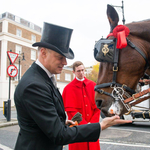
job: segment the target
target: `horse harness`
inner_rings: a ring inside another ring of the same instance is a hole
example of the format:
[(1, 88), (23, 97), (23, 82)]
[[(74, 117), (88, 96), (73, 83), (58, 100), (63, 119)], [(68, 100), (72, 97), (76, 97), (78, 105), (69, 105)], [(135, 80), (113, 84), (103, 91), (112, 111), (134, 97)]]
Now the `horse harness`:
[[(145, 100), (145, 98), (143, 98), (139, 100), (139, 97), (144, 95), (150, 92), (150, 88), (142, 92), (136, 93), (135, 90), (131, 89), (131, 88), (124, 84), (117, 83), (116, 80), (118, 68), (119, 50), (116, 45), (117, 45), (117, 40), (120, 40), (116, 38), (112, 39), (105, 39), (101, 38), (95, 45), (94, 50), (94, 56), (97, 61), (102, 62), (108, 62), (113, 63), (113, 77), (112, 82), (99, 84), (100, 85), (96, 85), (94, 90), (101, 94), (103, 94), (107, 95), (111, 97), (116, 101), (121, 100), (122, 103), (128, 111), (129, 113), (131, 110), (131, 106), (133, 106)], [(148, 66), (148, 59), (147, 59), (145, 54), (137, 47), (126, 37), (127, 44), (132, 48), (134, 49), (145, 59), (146, 63), (145, 70)], [(111, 94), (105, 91), (102, 89), (100, 88), (107, 88), (105, 87), (110, 87), (113, 89)], [(132, 96), (128, 93), (129, 91), (132, 95)], [(147, 99), (150, 98), (150, 97), (147, 97)], [(123, 98), (126, 97), (127, 99)], [(130, 102), (135, 101), (132, 103)], [(113, 35), (111, 34), (110, 34), (111, 36)], [(138, 102), (137, 100), (138, 97)]]

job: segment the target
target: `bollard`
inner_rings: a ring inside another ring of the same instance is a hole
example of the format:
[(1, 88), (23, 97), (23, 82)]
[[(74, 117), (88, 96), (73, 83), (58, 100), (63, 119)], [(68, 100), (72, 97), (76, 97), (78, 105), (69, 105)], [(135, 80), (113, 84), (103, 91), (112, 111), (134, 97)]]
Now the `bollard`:
[(8, 105), (7, 110), (8, 108), (7, 113), (8, 113), (7, 116), (7, 121), (11, 121), (11, 101), (12, 100), (8, 99)]
[(7, 121), (11, 121), (11, 100), (9, 98), (8, 101), (4, 101), (3, 104), (3, 115), (6, 117)]

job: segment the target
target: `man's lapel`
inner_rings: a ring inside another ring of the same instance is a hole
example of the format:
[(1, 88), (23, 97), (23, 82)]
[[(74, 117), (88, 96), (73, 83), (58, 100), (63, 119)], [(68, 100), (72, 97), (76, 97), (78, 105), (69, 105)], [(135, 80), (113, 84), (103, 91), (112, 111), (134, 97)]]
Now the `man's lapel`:
[(34, 62), (32, 65), (33, 69), (36, 69), (41, 76), (46, 82), (48, 85), (49, 86), (51, 87), (55, 95), (59, 100), (59, 102), (60, 102), (63, 109), (64, 111), (64, 107), (62, 97), (58, 89), (58, 88), (55, 87), (51, 80), (48, 76), (46, 72), (38, 65)]
[(49, 86), (51, 86), (53, 91), (55, 95), (59, 100), (59, 102), (60, 102), (63, 109), (64, 111), (64, 107), (62, 97), (58, 89), (58, 88), (55, 87), (50, 78), (49, 79), (49, 83), (48, 81)]

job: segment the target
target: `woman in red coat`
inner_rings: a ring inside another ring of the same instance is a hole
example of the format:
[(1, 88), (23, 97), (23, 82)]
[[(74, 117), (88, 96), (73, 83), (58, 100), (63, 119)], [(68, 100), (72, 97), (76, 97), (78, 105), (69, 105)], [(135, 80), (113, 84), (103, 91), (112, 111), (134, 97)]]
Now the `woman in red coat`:
[[(84, 75), (84, 71), (85, 69), (83, 63), (79, 61), (78, 61), (73, 64), (73, 72), (75, 75), (75, 79), (71, 82), (65, 87), (62, 95), (66, 113), (67, 111), (68, 119), (72, 120), (70, 119), (78, 112), (80, 112), (82, 115), (82, 121), (78, 124), (80, 125), (84, 124), (95, 123), (99, 122), (100, 116), (100, 111), (97, 107), (95, 103), (94, 96), (95, 96), (94, 87), (96, 84), (92, 81), (87, 79)], [(85, 142), (79, 143), (69, 144), (69, 150), (100, 150), (100, 147), (99, 140), (95, 142)]]

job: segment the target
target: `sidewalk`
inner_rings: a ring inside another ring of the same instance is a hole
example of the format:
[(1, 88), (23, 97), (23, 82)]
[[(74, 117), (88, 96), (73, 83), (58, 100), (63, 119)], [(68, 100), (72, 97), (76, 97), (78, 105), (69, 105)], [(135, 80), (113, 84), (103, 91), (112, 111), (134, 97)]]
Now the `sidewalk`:
[(6, 117), (5, 119), (5, 116), (3, 114), (3, 108), (0, 108), (0, 128), (3, 127), (14, 125), (17, 125), (18, 124), (16, 111), (15, 107), (11, 107), (11, 120), (9, 121), (8, 122)]

